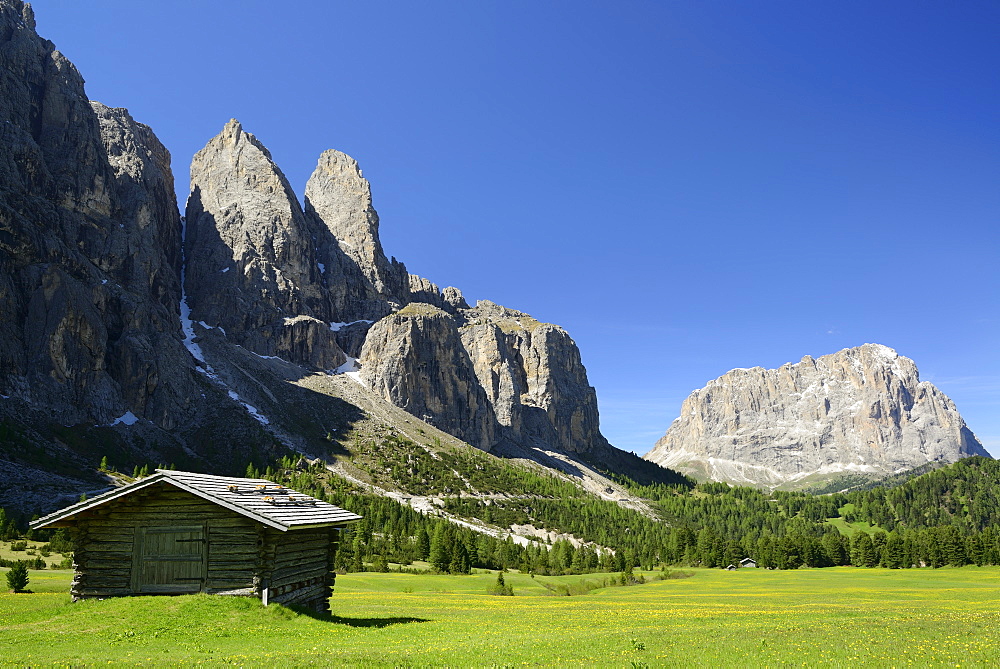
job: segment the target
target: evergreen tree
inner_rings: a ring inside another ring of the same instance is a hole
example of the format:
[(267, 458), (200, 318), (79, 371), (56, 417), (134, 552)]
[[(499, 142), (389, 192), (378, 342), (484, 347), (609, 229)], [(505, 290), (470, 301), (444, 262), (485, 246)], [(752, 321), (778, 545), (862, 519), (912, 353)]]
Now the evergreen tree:
[(884, 566), (894, 569), (902, 568), (909, 566), (906, 561), (904, 540), (895, 532), (889, 535), (885, 545), (883, 561)]
[(854, 566), (865, 567), (875, 567), (878, 563), (878, 559), (875, 552), (872, 540), (868, 533), (863, 531), (859, 531), (852, 537), (851, 546), (851, 562)]
[(15, 537), (17, 532), (14, 531), (14, 524), (7, 516), (5, 509), (0, 506), (0, 540), (8, 540)]
[(956, 566), (962, 566), (968, 563), (965, 542), (958, 529), (953, 525), (947, 525), (939, 529), (939, 541), (945, 560), (949, 565)]
[(803, 564), (801, 546), (801, 537), (790, 535), (781, 538), (775, 544), (774, 551), (776, 566), (779, 569), (797, 569)]
[(416, 559), (421, 560), (426, 560), (430, 554), (430, 538), (425, 527), (420, 527), (416, 536)]
[(451, 560), (448, 566), (448, 571), (453, 574), (467, 574), (471, 572), (471, 568), (468, 553), (463, 541), (454, 541)]
[(12, 565), (6, 575), (7, 585), (15, 592), (22, 592), (27, 586), (29, 581), (28, 572), (28, 564), (22, 561), (18, 561)]
[(841, 535), (835, 530), (825, 534), (820, 541), (821, 548), (828, 563), (833, 566), (837, 566), (849, 564), (848, 552), (845, 548)]
[(363, 572), (364, 570), (363, 560), (364, 546), (365, 548), (361, 535), (355, 534), (352, 544), (352, 560), (350, 570), (356, 572)]
[(740, 560), (745, 556), (742, 548), (737, 541), (731, 539), (725, 543), (724, 550), (722, 558), (722, 562), (727, 566), (731, 564), (737, 566), (739, 565)]
[(504, 596), (513, 596), (513, 589), (511, 585), (506, 584), (503, 574), (503, 570), (497, 572), (497, 578), (495, 583), (489, 590), (489, 594)]
[(548, 570), (550, 574), (557, 575), (562, 574), (567, 565), (565, 560), (562, 540), (557, 540), (553, 545), (548, 555)]
[(887, 535), (883, 532), (879, 531), (871, 534), (872, 542), (872, 546), (875, 557), (875, 564), (870, 566), (885, 566), (885, 548), (887, 540)]
[(717, 538), (713, 530), (706, 526), (699, 531), (697, 541), (697, 558), (704, 567), (727, 566), (718, 564), (721, 556), (717, 554), (716, 548)]
[(430, 542), (429, 560), (433, 568), (439, 572), (444, 573), (448, 571), (451, 561), (451, 557), (444, 525), (439, 523), (435, 528), (433, 536)]
[(967, 539), (966, 552), (970, 561), (978, 566), (982, 566), (987, 563), (984, 547), (980, 536), (974, 535)]
[(819, 540), (814, 537), (808, 536), (800, 537), (801, 555), (804, 564), (809, 567), (822, 567), (831, 566), (827, 560)]

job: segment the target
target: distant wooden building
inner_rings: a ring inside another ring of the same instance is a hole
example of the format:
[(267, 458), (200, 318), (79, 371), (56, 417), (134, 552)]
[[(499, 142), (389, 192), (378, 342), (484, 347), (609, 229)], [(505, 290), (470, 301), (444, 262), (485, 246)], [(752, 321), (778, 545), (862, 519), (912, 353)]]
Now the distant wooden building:
[(69, 528), (74, 544), (75, 577), (70, 588), (73, 600), (136, 595), (204, 593), (258, 597), (267, 602), (301, 605), (326, 613), (335, 577), (333, 563), (341, 529), (362, 517), (266, 480), (215, 476), (159, 469), (154, 475), (66, 508), (30, 523), (32, 528)]
[(758, 566), (755, 560), (751, 558), (747, 557), (742, 559), (739, 564), (739, 568), (755, 568)]

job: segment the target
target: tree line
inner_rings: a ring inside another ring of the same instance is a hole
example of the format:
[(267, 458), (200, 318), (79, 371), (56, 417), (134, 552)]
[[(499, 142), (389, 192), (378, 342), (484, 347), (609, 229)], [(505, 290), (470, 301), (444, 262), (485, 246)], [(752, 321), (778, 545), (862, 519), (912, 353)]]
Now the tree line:
[[(634, 493), (648, 500), (652, 515), (587, 495), (567, 481), (529, 471), (524, 472), (489, 455), (454, 453), (444, 469), (464, 468), (490, 480), (494, 493), (486, 497), (440, 494), (441, 512), (424, 514), (389, 498), (370, 494), (328, 471), (322, 464), (307, 465), (297, 456), (285, 456), (262, 471), (249, 464), (246, 476), (270, 479), (364, 516), (342, 539), (336, 562), (340, 570), (388, 569), (389, 562), (404, 566), (425, 559), (439, 572), (466, 573), (472, 568), (513, 569), (546, 574), (579, 573), (668, 565), (725, 567), (749, 556), (761, 566), (781, 569), (846, 565), (893, 568), (1000, 563), (1000, 462), (981, 457), (968, 458), (890, 487), (820, 495), (799, 492), (767, 491), (721, 483), (640, 485), (620, 478)], [(502, 529), (524, 524), (575, 537), (574, 541), (518, 543)], [(21, 536), (23, 519), (10, 518), (0, 509), (0, 539)], [(500, 528), (499, 536), (482, 533), (444, 519), (445, 513)], [(435, 475), (421, 457), (403, 452), (394, 465), (413, 455), (414, 471), (424, 478)], [(57, 534), (52, 539), (62, 547), (69, 539)]]

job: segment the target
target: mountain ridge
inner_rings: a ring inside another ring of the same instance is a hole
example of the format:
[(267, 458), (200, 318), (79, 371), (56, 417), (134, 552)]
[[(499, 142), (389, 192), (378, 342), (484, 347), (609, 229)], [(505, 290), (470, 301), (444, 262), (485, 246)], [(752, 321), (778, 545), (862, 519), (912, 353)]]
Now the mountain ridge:
[(692, 393), (682, 404), (681, 414), (645, 458), (702, 478), (773, 487), (818, 484), (848, 472), (875, 477), (892, 475), (934, 461), (950, 462), (972, 455), (988, 455), (961, 418), (953, 402), (929, 382), (920, 381), (915, 363), (880, 344), (866, 344), (813, 359), (810, 355), (772, 370), (759, 367), (733, 369)]
[[(301, 203), (264, 144), (233, 119), (194, 156), (185, 218), (178, 211), (169, 154), (150, 129), (122, 110), (88, 100), (77, 68), (36, 32), (32, 8), (19, 0), (0, 0), (0, 148), (0, 394), (0, 470), (7, 485), (0, 492), (0, 506), (41, 510), (108, 481), (96, 466), (104, 456), (123, 470), (149, 462), (173, 463), (183, 468), (240, 474), (249, 462), (268, 463), (290, 450), (351, 468), (354, 446), (370, 434), (405, 427), (421, 448), (472, 446), (515, 459), (536, 460), (582, 484), (593, 479), (595, 489), (623, 490), (601, 472), (635, 472), (667, 481), (676, 475), (615, 450), (599, 432), (596, 401), (574, 342), (562, 329), (487, 302), (470, 308), (457, 288), (439, 288), (383, 254), (369, 185), (356, 160), (334, 149), (321, 153)], [(368, 334), (390, 315), (406, 326), (367, 344)], [(468, 419), (450, 400), (457, 393), (474, 399), (478, 411)], [(401, 345), (413, 354), (386, 364)], [(389, 402), (412, 409), (411, 415), (388, 409)], [(417, 388), (431, 400), (417, 407)], [(424, 325), (430, 337), (413, 336)], [(427, 377), (428, 364), (441, 374)]]

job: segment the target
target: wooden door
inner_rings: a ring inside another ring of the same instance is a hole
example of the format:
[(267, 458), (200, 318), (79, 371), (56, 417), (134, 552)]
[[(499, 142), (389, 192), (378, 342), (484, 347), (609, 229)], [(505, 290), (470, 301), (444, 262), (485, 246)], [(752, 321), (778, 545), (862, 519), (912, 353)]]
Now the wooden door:
[(203, 589), (207, 570), (207, 552), (205, 527), (201, 525), (153, 527), (137, 528), (133, 567), (133, 590), (138, 593), (158, 593), (179, 594), (199, 592)]

